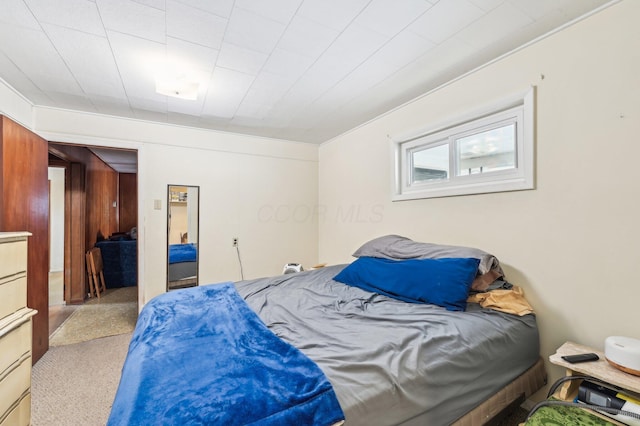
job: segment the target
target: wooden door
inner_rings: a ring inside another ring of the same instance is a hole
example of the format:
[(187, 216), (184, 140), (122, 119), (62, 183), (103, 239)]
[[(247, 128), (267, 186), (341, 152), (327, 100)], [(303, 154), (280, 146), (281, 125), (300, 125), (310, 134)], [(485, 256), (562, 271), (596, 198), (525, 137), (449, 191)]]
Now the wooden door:
[(0, 180), (0, 231), (27, 231), (32, 234), (28, 242), (27, 293), (27, 306), (38, 311), (33, 318), (32, 349), (32, 357), (34, 364), (48, 349), (49, 344), (48, 335), (49, 331), (48, 304), (49, 251), (48, 240), (49, 227), (48, 194), (48, 145), (47, 141), (6, 117), (0, 116), (0, 161), (1, 165)]

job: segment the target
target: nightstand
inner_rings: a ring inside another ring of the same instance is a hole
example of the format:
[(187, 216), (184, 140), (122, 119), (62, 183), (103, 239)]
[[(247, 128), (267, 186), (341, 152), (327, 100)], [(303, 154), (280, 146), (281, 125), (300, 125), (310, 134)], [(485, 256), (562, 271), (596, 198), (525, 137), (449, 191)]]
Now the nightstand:
[[(629, 374), (615, 368), (607, 362), (603, 353), (587, 346), (581, 345), (571, 342), (567, 342), (557, 349), (556, 353), (549, 357), (550, 363), (567, 368), (566, 374), (569, 376), (577, 374), (587, 375), (606, 382), (619, 388), (640, 394), (640, 377)], [(561, 356), (577, 354), (595, 352), (601, 358), (597, 361), (587, 362), (572, 364), (562, 359)], [(558, 398), (563, 399), (571, 399), (579, 384), (574, 381), (564, 385), (558, 394)]]
[[(573, 380), (568, 380), (552, 395), (552, 399), (567, 401), (573, 401), (577, 395), (581, 380), (580, 378), (585, 376), (593, 378), (614, 386), (621, 390), (631, 394), (640, 394), (640, 378), (616, 369), (607, 362), (603, 352), (598, 351), (590, 347), (570, 342), (565, 342), (554, 354), (549, 357), (551, 363), (559, 366), (566, 367), (566, 376), (580, 376)], [(600, 359), (596, 361), (577, 363), (570, 363), (561, 358), (562, 356), (569, 355), (582, 354), (583, 353), (596, 353)], [(606, 423), (595, 423), (598, 424), (609, 424), (620, 425), (622, 424), (611, 418), (589, 410), (586, 410), (590, 413), (583, 415), (596, 416), (604, 420)], [(581, 409), (563, 407), (559, 407), (566, 413), (564, 415), (575, 415), (580, 414)]]

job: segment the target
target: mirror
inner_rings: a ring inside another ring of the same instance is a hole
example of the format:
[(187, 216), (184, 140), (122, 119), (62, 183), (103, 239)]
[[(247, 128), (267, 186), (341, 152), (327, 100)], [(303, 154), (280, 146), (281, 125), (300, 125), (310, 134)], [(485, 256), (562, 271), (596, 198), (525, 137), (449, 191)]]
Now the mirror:
[(167, 290), (196, 286), (198, 285), (198, 270), (199, 208), (199, 186), (168, 185), (168, 198), (167, 205), (168, 216), (167, 239)]

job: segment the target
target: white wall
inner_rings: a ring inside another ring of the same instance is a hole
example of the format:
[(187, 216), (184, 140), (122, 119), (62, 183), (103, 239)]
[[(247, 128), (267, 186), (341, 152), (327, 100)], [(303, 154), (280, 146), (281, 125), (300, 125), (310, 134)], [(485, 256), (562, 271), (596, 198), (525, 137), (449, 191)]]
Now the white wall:
[[(640, 1), (626, 0), (490, 65), (320, 146), (319, 201), (325, 214), (319, 221), (319, 261), (343, 263), (352, 261), (351, 253), (365, 241), (391, 232), (422, 241), (479, 247), (496, 255), (505, 267), (508, 280), (525, 288), (526, 296), (536, 310), (541, 333), (542, 354), (545, 359), (567, 339), (602, 349), (605, 337), (617, 334), (640, 338), (637, 310), (640, 291), (637, 268), (640, 264), (640, 168), (637, 163), (640, 156), (640, 61), (639, 48), (640, 36)], [(522, 91), (531, 85), (537, 85), (537, 189), (526, 191), (399, 202), (391, 203), (389, 136), (399, 135), (424, 128), (514, 92)], [(562, 374), (559, 368), (548, 366), (553, 379)], [(360, 211), (360, 216), (338, 214), (342, 211)]]
[[(245, 279), (280, 274), (286, 262), (298, 262), (309, 267), (317, 262), (317, 221), (312, 209), (317, 205), (318, 147), (313, 145), (176, 126), (42, 107), (32, 107), (24, 98), (16, 97), (22, 103), (17, 109), (12, 99), (0, 98), (0, 112), (14, 119), (14, 112), (33, 111), (32, 130), (48, 140), (52, 141), (138, 150), (138, 178), (139, 300), (141, 305), (166, 290), (167, 184), (200, 185), (200, 282), (204, 284), (242, 278), (236, 250), (232, 245), (232, 238), (238, 238)], [(161, 200), (161, 210), (154, 210), (154, 200)], [(0, 80), (0, 89), (14, 94), (12, 89), (4, 87)]]
[[(159, 258), (162, 265), (166, 256), (164, 246), (166, 242), (166, 200), (167, 184), (200, 185), (200, 223), (199, 238), (201, 283), (210, 283), (241, 278), (236, 249), (232, 247), (232, 238), (238, 238), (245, 279), (280, 274), (285, 263), (296, 260), (310, 266), (317, 260), (317, 222), (313, 220), (300, 221), (293, 217), (276, 218), (267, 214), (275, 205), (315, 205), (317, 198), (317, 162), (311, 154), (309, 159), (296, 159), (163, 146), (151, 144), (144, 149), (145, 172), (140, 185), (145, 195), (145, 236), (146, 282), (149, 286), (148, 297), (164, 291), (165, 270), (157, 266)], [(162, 210), (153, 210), (154, 199), (162, 200)]]
[(50, 215), (49, 219), (50, 227), (50, 271), (64, 271), (64, 212), (65, 172), (64, 168), (48, 167), (48, 178), (50, 182), (50, 198), (49, 202), (50, 210)]

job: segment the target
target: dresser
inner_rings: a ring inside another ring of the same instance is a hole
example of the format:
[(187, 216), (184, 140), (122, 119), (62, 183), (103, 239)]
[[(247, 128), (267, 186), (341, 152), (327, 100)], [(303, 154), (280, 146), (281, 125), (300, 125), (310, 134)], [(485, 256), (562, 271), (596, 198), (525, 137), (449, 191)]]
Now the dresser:
[(32, 363), (31, 354), (32, 335), (31, 318), (38, 312), (27, 307), (27, 239), (31, 234), (27, 232), (0, 232), (0, 426), (29, 425), (31, 420), (31, 367)]

